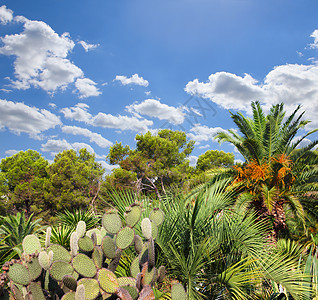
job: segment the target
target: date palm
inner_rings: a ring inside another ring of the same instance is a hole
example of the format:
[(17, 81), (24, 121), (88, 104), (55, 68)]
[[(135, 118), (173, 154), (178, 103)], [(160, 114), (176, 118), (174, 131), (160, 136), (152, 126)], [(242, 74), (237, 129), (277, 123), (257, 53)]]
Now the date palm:
[(318, 162), (317, 156), (311, 150), (318, 144), (318, 140), (312, 142), (307, 146), (299, 150), (297, 148), (304, 139), (318, 130), (312, 130), (295, 141), (296, 134), (310, 121), (302, 120), (304, 112), (298, 114), (300, 107), (299, 105), (290, 116), (286, 116), (283, 103), (271, 107), (269, 115), (265, 115), (259, 102), (252, 102), (253, 118), (246, 117), (241, 113), (231, 114), (232, 119), (239, 129), (240, 134), (233, 130), (226, 132), (219, 132), (215, 138), (220, 142), (231, 142), (243, 156), (246, 161), (244, 165), (236, 168), (235, 183), (240, 185), (243, 191), (247, 191), (253, 197), (242, 197), (241, 199), (249, 199), (252, 205), (262, 217), (266, 216), (272, 218), (274, 230), (273, 236), (276, 240), (279, 235), (284, 235), (286, 229), (285, 210), (290, 208), (299, 219), (304, 220), (304, 212), (300, 199), (308, 191), (317, 190), (317, 185), (310, 180), (318, 174), (318, 170), (314, 167)]

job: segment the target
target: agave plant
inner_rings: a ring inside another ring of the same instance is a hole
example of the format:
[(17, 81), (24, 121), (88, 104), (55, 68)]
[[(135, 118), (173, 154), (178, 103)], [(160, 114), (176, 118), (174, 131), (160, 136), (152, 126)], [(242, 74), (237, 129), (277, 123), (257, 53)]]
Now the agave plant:
[(0, 265), (3, 265), (3, 263), (13, 258), (20, 256), (22, 252), (22, 242), (25, 236), (34, 233), (40, 232), (42, 228), (41, 224), (40, 226), (41, 219), (33, 220), (33, 214), (26, 218), (24, 211), (15, 215), (9, 215), (5, 217), (1, 217), (0, 236), (1, 237), (0, 244)]

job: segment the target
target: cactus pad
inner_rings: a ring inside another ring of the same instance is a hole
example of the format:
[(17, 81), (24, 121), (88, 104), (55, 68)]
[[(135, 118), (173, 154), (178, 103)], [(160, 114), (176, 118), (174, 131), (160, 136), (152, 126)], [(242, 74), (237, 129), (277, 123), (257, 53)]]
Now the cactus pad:
[(86, 232), (86, 234), (87, 236), (92, 237), (92, 234), (95, 233), (96, 233), (97, 241), (96, 240), (96, 245), (101, 245), (102, 237), (101, 231), (96, 228), (92, 229), (91, 229)]
[(155, 250), (154, 243), (153, 239), (150, 239), (148, 242), (148, 260), (149, 268), (153, 268), (155, 265)]
[(142, 238), (138, 235), (136, 234), (134, 238), (134, 243), (135, 251), (139, 254), (142, 250), (143, 246), (143, 242)]
[(136, 257), (132, 262), (130, 268), (130, 273), (132, 277), (136, 278), (137, 274), (140, 273), (139, 257)]
[(120, 277), (117, 279), (120, 287), (127, 286), (136, 286), (136, 279), (131, 277)]
[(119, 298), (119, 299), (132, 300), (133, 300), (131, 296), (127, 290), (123, 288), (118, 288), (116, 292), (116, 293)]
[(116, 247), (114, 242), (112, 238), (108, 236), (105, 236), (102, 241), (102, 249), (104, 254), (107, 258), (112, 259), (116, 256)]
[(102, 249), (101, 251), (100, 247), (95, 247), (92, 254), (92, 259), (95, 265), (98, 269), (102, 268), (103, 263), (104, 259)]
[(87, 256), (83, 254), (78, 254), (73, 258), (72, 263), (74, 270), (78, 273), (84, 277), (92, 278), (93, 277), (96, 275), (96, 269), (95, 265), (91, 259)]
[(160, 266), (158, 270), (158, 281), (161, 282), (164, 280), (166, 274), (166, 270), (164, 266)]
[(151, 230), (152, 239), (155, 240), (157, 238), (158, 234), (158, 227), (152, 220), (151, 223), (151, 227), (152, 225)]
[(158, 273), (157, 269), (154, 267), (151, 269), (148, 268), (148, 264), (147, 262), (143, 265), (142, 272), (142, 285), (144, 286), (153, 284), (157, 277)]
[(70, 262), (71, 260), (71, 256), (69, 252), (63, 247), (61, 245), (55, 244), (51, 244), (49, 248), (48, 246), (47, 252), (48, 254), (51, 250), (53, 253), (53, 262), (57, 261), (61, 261)]
[(39, 265), (39, 261), (38, 257), (33, 257), (30, 262), (27, 263), (27, 267), (29, 271), (30, 275), (30, 279), (31, 281), (35, 280), (40, 276), (42, 272), (42, 268), (40, 264)]
[(148, 261), (149, 246), (148, 242), (146, 243), (145, 243), (142, 250), (139, 255), (139, 262), (141, 266), (146, 262)]
[(122, 225), (121, 220), (117, 212), (118, 211), (112, 210), (105, 213), (102, 219), (102, 224), (106, 231), (112, 234), (115, 234), (121, 229)]
[(79, 280), (78, 285), (84, 285), (85, 289), (85, 300), (93, 300), (97, 298), (100, 293), (100, 287), (98, 281), (94, 279), (82, 278), (84, 279)]
[(75, 292), (69, 292), (65, 294), (64, 294), (61, 300), (76, 300), (75, 297)]
[(75, 300), (85, 300), (85, 287), (82, 283), (80, 286), (79, 284), (75, 293)]
[(126, 209), (125, 216), (125, 218), (127, 226), (132, 227), (134, 227), (138, 222), (140, 218), (142, 213), (142, 209), (140, 205), (136, 204), (134, 204), (130, 206)]
[(151, 220), (148, 218), (144, 218), (141, 223), (141, 226), (142, 232), (144, 236), (147, 240), (151, 238), (152, 237), (152, 233)]
[(73, 276), (69, 275), (65, 275), (64, 277), (63, 275), (62, 281), (65, 286), (69, 289), (75, 291), (76, 291), (77, 286), (77, 282), (75, 278)]
[(105, 292), (110, 293), (115, 293), (117, 289), (119, 286), (119, 284), (116, 277), (114, 273), (107, 269), (104, 268), (100, 270), (99, 271), (97, 275), (97, 279), (100, 285), (100, 286)]
[(11, 288), (11, 292), (12, 292), (15, 298), (13, 299), (20, 300), (24, 300), (23, 294), (22, 293), (18, 287), (16, 285), (12, 284)]
[(174, 300), (186, 300), (187, 298), (186, 292), (185, 291), (183, 287), (180, 283), (176, 283), (178, 284), (174, 284), (171, 289), (171, 298)]
[(33, 235), (27, 235), (23, 240), (22, 244), (23, 248), (25, 254), (29, 254), (38, 253), (41, 251), (41, 245), (39, 240), (37, 236)]
[(44, 251), (42, 251), (40, 252), (38, 257), (40, 266), (45, 270), (48, 270), (50, 267), (50, 262), (49, 255)]
[(86, 253), (88, 254), (92, 252), (94, 247), (94, 244), (91, 238), (87, 236), (83, 236), (85, 237), (79, 238), (78, 243), (78, 245), (80, 252), (87, 254)]
[(64, 261), (55, 261), (50, 268), (50, 274), (52, 278), (58, 281), (61, 281), (64, 275), (72, 275), (74, 271), (73, 267), (68, 263), (67, 263)]
[(46, 300), (46, 299), (44, 295), (41, 287), (40, 284), (39, 284), (35, 282), (31, 282), (27, 289), (29, 293), (30, 300)]
[(28, 285), (30, 282), (30, 274), (28, 269), (23, 265), (19, 263), (14, 263), (9, 267), (9, 271), (6, 276), (16, 284), (24, 285)]
[(76, 231), (78, 238), (80, 238), (84, 236), (86, 231), (86, 224), (85, 222), (81, 220), (81, 221), (78, 222), (76, 229)]
[(155, 296), (153, 291), (151, 287), (149, 286), (145, 286), (147, 287), (144, 287), (141, 291), (139, 295), (139, 299), (155, 300)]
[(162, 224), (164, 220), (164, 213), (158, 208), (154, 208), (151, 212), (149, 217), (151, 221), (152, 221), (158, 226)]
[(133, 243), (134, 239), (134, 234), (135, 236), (134, 230), (129, 227), (125, 227), (118, 232), (116, 238), (116, 246), (122, 250), (127, 248)]
[(123, 286), (120, 288), (127, 290), (127, 291), (130, 295), (133, 300), (136, 300), (138, 297), (139, 293), (138, 289), (134, 286)]
[(73, 232), (70, 237), (70, 243), (71, 255), (74, 256), (78, 253), (78, 236), (76, 232)]

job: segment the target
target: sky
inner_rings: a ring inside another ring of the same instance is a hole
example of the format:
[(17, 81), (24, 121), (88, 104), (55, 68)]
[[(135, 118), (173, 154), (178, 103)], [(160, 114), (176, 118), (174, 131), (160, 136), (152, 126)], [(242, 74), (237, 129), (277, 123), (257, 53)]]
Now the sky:
[[(191, 165), (195, 164), (198, 156), (208, 150), (221, 150), (234, 153), (238, 162), (243, 158), (231, 144), (219, 145), (213, 136), (218, 132), (236, 127), (230, 117), (230, 111), (234, 113), (239, 111), (246, 115), (251, 113), (251, 101), (259, 101), (267, 112), (273, 104), (284, 102), (286, 111), (290, 113), (301, 103), (305, 118), (312, 121), (298, 134), (302, 135), (318, 126), (318, 2), (314, 0), (263, 0), (121, 0), (68, 1), (10, 0), (0, 2), (0, 140), (0, 158), (10, 156), (22, 150), (34, 149), (51, 162), (56, 154), (64, 150), (87, 148), (109, 173), (113, 167), (105, 161), (110, 148), (116, 141), (135, 149), (135, 136), (150, 131), (155, 135), (161, 128), (186, 131), (188, 138), (196, 141), (195, 148), (190, 157)], [(310, 138), (318, 138), (317, 133)], [(302, 145), (309, 143), (307, 138)]]

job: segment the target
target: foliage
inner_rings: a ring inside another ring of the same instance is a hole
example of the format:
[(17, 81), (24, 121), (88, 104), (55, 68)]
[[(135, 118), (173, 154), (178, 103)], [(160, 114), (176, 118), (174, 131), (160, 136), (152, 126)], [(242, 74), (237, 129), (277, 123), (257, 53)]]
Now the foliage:
[(40, 223), (42, 219), (33, 220), (33, 215), (26, 217), (24, 212), (13, 215), (9, 215), (6, 217), (1, 217), (0, 234), (0, 264), (1, 266), (7, 261), (13, 258), (21, 256), (22, 251), (22, 242), (25, 236), (34, 233), (39, 232), (41, 228)]
[(196, 166), (196, 170), (201, 171), (205, 171), (211, 169), (223, 167), (231, 167), (234, 163), (234, 154), (232, 153), (225, 153), (224, 151), (212, 150), (207, 150), (205, 153), (199, 156), (197, 162)]
[(91, 154), (85, 149), (80, 149), (78, 156), (74, 150), (67, 150), (56, 155), (54, 162), (47, 168), (50, 179), (45, 186), (46, 192), (45, 196), (47, 204), (52, 212), (57, 211), (62, 211), (66, 209), (70, 210), (72, 209), (85, 208), (88, 206), (94, 208), (97, 200), (101, 182), (104, 171), (99, 163), (95, 162), (95, 156)]
[(176, 184), (180, 184), (185, 179), (192, 170), (189, 166), (189, 162), (186, 158), (191, 154), (194, 145), (194, 141), (187, 141), (185, 132), (164, 129), (159, 131), (157, 135), (153, 135), (149, 132), (136, 136), (137, 145), (135, 150), (131, 150), (128, 146), (122, 146), (121, 143), (117, 143), (111, 147), (107, 157), (110, 163), (119, 165), (121, 169), (115, 169), (112, 174), (106, 180), (113, 183), (119, 182), (125, 186), (135, 187), (137, 191), (155, 191), (156, 195), (160, 198), (160, 191), (165, 193), (166, 187)]
[(38, 152), (31, 150), (21, 151), (13, 156), (2, 159), (0, 166), (1, 172), (0, 182), (1, 186), (0, 189), (3, 196), (1, 198), (2, 206), (13, 211), (20, 211), (24, 209), (29, 216), (32, 213), (39, 214), (44, 208), (44, 195), (43, 188), (48, 176), (46, 169), (48, 163)]
[[(126, 228), (118, 218), (117, 211), (113, 209), (106, 212), (103, 217), (104, 233), (96, 228), (86, 232), (86, 224), (82, 220), (77, 224), (76, 231), (72, 233), (70, 243), (71, 252), (58, 245), (50, 243), (50, 230), (47, 231), (45, 249), (41, 248), (40, 240), (34, 235), (27, 235), (23, 241), (23, 253), (21, 261), (14, 261), (6, 263), (5, 267), (6, 271), (5, 278), (9, 280), (10, 294), (18, 299), (29, 299), (29, 295), (33, 299), (54, 299), (58, 297), (64, 299), (116, 299), (130, 300), (134, 299), (147, 300), (155, 300), (155, 290), (153, 286), (155, 282), (163, 280), (166, 271), (163, 266), (157, 270), (155, 266), (155, 256), (154, 239), (156, 238), (157, 226), (160, 226), (163, 220), (163, 216), (160, 210), (153, 210), (148, 218), (144, 218), (140, 223), (145, 240), (138, 236), (139, 246), (136, 245), (136, 236), (132, 228), (137, 224), (141, 216), (142, 208), (136, 203), (126, 209)], [(134, 242), (137, 255), (132, 264), (130, 270), (132, 277), (119, 277), (115, 275), (124, 250), (130, 247)], [(173, 297), (172, 299), (185, 300), (185, 298)], [(164, 295), (157, 291), (156, 295)], [(181, 287), (181, 292), (185, 293)]]

